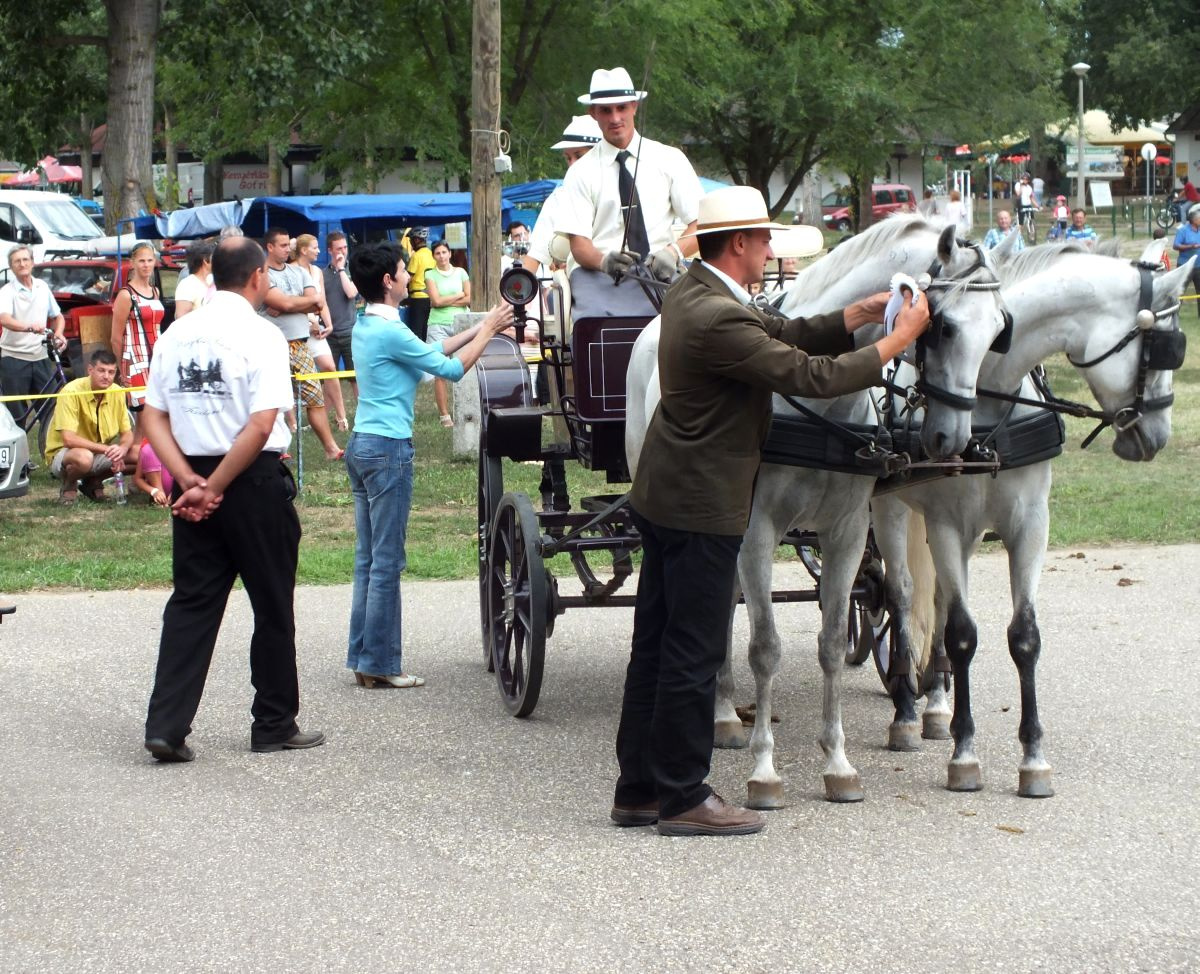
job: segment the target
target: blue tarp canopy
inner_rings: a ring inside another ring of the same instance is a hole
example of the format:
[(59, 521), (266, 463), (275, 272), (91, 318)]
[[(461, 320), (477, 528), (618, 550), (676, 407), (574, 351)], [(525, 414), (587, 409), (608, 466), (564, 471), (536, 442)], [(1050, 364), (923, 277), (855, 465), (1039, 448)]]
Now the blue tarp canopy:
[[(268, 227), (278, 225), (292, 233), (313, 233), (323, 240), (330, 231), (341, 230), (360, 241), (383, 236), (386, 231), (411, 226), (437, 226), (471, 220), (472, 194), (465, 193), (442, 193), (373, 195), (361, 194), (317, 196), (265, 197), (195, 207), (156, 217), (140, 217), (134, 222), (135, 232), (139, 237), (167, 237), (182, 239), (216, 235), (223, 226), (237, 224), (248, 236), (261, 236)], [(505, 223), (511, 217), (512, 203), (501, 200), (501, 218)]]
[(522, 207), (526, 204), (543, 202), (554, 190), (562, 184), (562, 180), (552, 179), (543, 179), (505, 187), (500, 191), (503, 203)]

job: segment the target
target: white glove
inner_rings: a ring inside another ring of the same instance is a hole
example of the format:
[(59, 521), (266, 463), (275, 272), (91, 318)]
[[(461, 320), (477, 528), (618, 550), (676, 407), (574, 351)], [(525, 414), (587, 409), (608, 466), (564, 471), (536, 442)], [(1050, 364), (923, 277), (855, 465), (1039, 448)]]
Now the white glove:
[(670, 282), (676, 277), (680, 270), (680, 259), (677, 251), (672, 245), (651, 254), (647, 262), (647, 268), (653, 278), (662, 282)]
[(890, 284), (891, 295), (884, 311), (885, 334), (890, 335), (893, 331), (895, 320), (903, 306), (905, 296), (902, 289), (907, 289), (909, 293), (910, 305), (915, 305), (917, 301), (918, 286), (916, 281), (910, 276), (902, 272), (898, 272), (892, 276)]
[(604, 255), (601, 266), (601, 270), (613, 278), (614, 282), (619, 282), (632, 268), (635, 263), (641, 256), (632, 252), (612, 251)]

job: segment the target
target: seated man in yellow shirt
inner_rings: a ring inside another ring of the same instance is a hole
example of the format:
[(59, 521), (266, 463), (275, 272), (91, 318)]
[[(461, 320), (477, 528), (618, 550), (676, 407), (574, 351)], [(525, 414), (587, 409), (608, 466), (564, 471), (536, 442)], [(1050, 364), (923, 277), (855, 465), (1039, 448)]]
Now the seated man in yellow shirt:
[[(116, 470), (123, 471), (127, 455), (133, 442), (133, 434), (122, 388), (115, 384), (117, 361), (111, 350), (101, 349), (91, 355), (86, 375), (67, 384), (58, 400), (47, 441), (45, 458), (50, 468), (51, 475), (61, 480), (60, 503), (68, 506), (76, 503), (79, 488), (93, 501), (103, 500), (102, 481)], [(77, 394), (94, 392), (91, 396)]]

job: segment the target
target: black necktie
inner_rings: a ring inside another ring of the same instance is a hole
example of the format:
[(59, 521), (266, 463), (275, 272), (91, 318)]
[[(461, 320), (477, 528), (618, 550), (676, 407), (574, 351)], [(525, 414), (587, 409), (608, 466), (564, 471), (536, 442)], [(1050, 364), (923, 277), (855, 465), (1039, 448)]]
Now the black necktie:
[(626, 250), (636, 252), (643, 259), (648, 258), (650, 248), (640, 202), (632, 173), (624, 165), (631, 154), (628, 150), (620, 150), (616, 156), (619, 168), (619, 197), (627, 230)]

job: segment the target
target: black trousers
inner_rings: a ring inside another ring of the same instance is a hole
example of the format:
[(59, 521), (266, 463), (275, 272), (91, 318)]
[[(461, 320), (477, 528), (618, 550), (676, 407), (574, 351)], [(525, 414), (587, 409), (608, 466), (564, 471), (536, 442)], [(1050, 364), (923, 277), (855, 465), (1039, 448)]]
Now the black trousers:
[(405, 303), (407, 327), (422, 341), (426, 341), (428, 322), (431, 306), (430, 298), (409, 297)]
[(643, 557), (636, 602), (630, 663), (628, 667), (616, 747), (620, 770), (614, 801), (621, 806), (659, 800), (661, 817), (675, 816), (703, 802), (712, 793), (706, 780), (713, 749), (716, 676), (724, 659), (741, 537), (670, 530), (647, 520), (635, 511), (633, 517), (642, 537)]
[[(162, 738), (177, 746), (187, 738), (201, 698), (227, 600), (235, 578), (240, 575), (253, 609), (254, 628), (250, 646), (251, 679), (255, 692), (252, 708), (252, 745), (285, 741), (296, 733), (299, 695), (295, 648), (294, 591), (301, 528), (292, 502), (296, 492), (292, 475), (276, 453), (263, 453), (230, 485), (219, 508), (210, 518), (194, 523), (173, 517), (173, 592), (165, 608), (156, 675), (146, 723), (146, 738)], [(217, 468), (220, 457), (188, 457), (193, 469), (203, 477)]]

